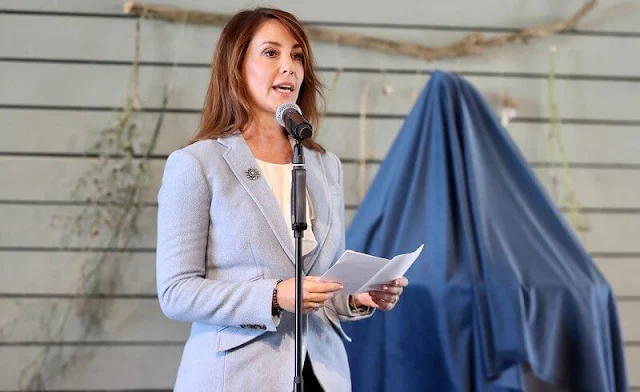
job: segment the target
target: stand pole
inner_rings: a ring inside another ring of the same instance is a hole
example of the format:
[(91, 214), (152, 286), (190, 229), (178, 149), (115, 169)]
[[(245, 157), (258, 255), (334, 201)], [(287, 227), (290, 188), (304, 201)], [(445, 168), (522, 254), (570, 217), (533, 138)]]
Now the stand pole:
[(303, 378), (302, 374), (303, 366), (303, 352), (302, 309), (302, 298), (303, 294), (302, 279), (303, 274), (302, 261), (302, 238), (307, 227), (306, 218), (306, 171), (304, 164), (303, 150), (300, 140), (296, 140), (293, 151), (292, 164), (293, 164), (292, 173), (291, 202), (292, 226), (295, 242), (294, 246), (295, 250), (295, 274), (296, 278), (295, 283), (296, 298), (295, 311), (295, 343), (296, 347), (295, 364), (294, 392), (303, 392)]

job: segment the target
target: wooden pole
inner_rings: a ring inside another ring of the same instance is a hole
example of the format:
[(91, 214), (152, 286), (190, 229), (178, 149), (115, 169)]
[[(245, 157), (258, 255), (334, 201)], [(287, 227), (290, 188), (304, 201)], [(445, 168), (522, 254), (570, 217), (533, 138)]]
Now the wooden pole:
[[(322, 28), (310, 27), (305, 27), (311, 41), (322, 41), (371, 50), (417, 58), (428, 62), (438, 59), (450, 57), (459, 57), (478, 54), (486, 49), (519, 42), (526, 44), (534, 40), (543, 38), (550, 35), (573, 30), (584, 16), (595, 7), (597, 0), (586, 0), (582, 7), (569, 18), (561, 21), (523, 29), (510, 33), (502, 34), (487, 38), (481, 33), (471, 34), (458, 41), (442, 46), (425, 46), (416, 44), (399, 42), (357, 34), (347, 33)], [(153, 19), (201, 25), (225, 25), (231, 16), (227, 14), (184, 9), (172, 6), (151, 4), (143, 4), (133, 1), (127, 1), (124, 5), (124, 12), (128, 14)]]

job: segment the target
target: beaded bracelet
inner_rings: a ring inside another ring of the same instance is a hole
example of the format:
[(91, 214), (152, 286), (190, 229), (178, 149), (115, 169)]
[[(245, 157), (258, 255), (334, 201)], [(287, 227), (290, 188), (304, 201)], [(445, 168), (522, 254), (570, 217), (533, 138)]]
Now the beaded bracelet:
[(280, 282), (282, 282), (282, 279), (279, 279), (274, 286), (272, 297), (272, 315), (278, 317), (282, 314), (282, 310), (279, 305), (277, 299), (277, 287)]

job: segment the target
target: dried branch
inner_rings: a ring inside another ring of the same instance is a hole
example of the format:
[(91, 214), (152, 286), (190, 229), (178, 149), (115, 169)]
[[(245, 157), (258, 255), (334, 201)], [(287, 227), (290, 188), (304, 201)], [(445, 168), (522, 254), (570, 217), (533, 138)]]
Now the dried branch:
[(550, 49), (550, 58), (548, 79), (549, 105), (551, 109), (550, 124), (547, 140), (547, 155), (546, 160), (550, 162), (554, 160), (552, 156), (556, 148), (561, 160), (561, 165), (563, 184), (563, 191), (564, 197), (560, 198), (558, 194), (558, 175), (554, 169), (548, 170), (551, 177), (551, 195), (554, 200), (559, 206), (566, 205), (568, 208), (567, 218), (577, 232), (581, 237), (583, 243), (586, 243), (586, 233), (591, 230), (585, 216), (581, 211), (581, 207), (576, 194), (570, 172), (568, 156), (562, 139), (560, 114), (556, 98), (556, 88), (555, 84), (556, 76), (555, 70), (556, 52), (555, 46)]
[[(573, 30), (584, 16), (595, 7), (597, 0), (586, 0), (582, 7), (572, 16), (565, 20), (524, 29), (511, 33), (503, 34), (488, 38), (480, 33), (471, 34), (460, 40), (444, 46), (425, 46), (417, 44), (404, 43), (356, 34), (340, 32), (321, 28), (306, 27), (310, 40), (325, 41), (343, 45), (379, 51), (392, 54), (404, 55), (421, 59), (427, 61), (450, 57), (459, 57), (478, 54), (489, 48), (503, 46), (507, 44), (520, 42), (526, 44), (533, 40), (543, 38), (550, 35)], [(134, 1), (127, 1), (124, 5), (124, 13), (161, 20), (203, 25), (223, 25), (232, 17), (227, 14), (189, 10), (171, 6), (150, 4), (141, 4)]]
[[(135, 34), (135, 50), (125, 105), (113, 122), (103, 129), (98, 140), (87, 152), (98, 154), (100, 158), (78, 180), (72, 192), (72, 200), (84, 198), (85, 206), (76, 214), (66, 217), (61, 250), (76, 243), (85, 251), (81, 255), (86, 257), (81, 268), (81, 280), (74, 299), (62, 302), (57, 301), (44, 312), (40, 320), (40, 329), (45, 341), (55, 343), (45, 345), (43, 352), (21, 370), (19, 384), (27, 390), (44, 390), (54, 378), (63, 377), (75, 365), (87, 360), (93, 353), (91, 349), (80, 345), (69, 348), (56, 343), (63, 342), (70, 328), (74, 328), (78, 319), (81, 330), (74, 333), (77, 341), (84, 342), (99, 337), (112, 310), (112, 295), (116, 293), (122, 280), (121, 266), (131, 258), (130, 252), (112, 252), (116, 248), (129, 248), (138, 238), (141, 213), (144, 204), (143, 193), (148, 187), (150, 179), (150, 158), (156, 146), (169, 99), (171, 80), (163, 90), (161, 110), (148, 142), (138, 117), (142, 113), (139, 92), (141, 18), (137, 19)], [(97, 248), (105, 249), (99, 252), (90, 251)], [(96, 295), (105, 297), (96, 300)]]

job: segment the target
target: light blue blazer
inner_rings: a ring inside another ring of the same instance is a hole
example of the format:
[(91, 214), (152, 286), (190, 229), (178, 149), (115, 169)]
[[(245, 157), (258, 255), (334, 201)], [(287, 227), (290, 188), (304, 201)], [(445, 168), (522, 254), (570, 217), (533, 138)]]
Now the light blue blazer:
[[(289, 279), (295, 275), (293, 243), (281, 209), (265, 180), (247, 175), (247, 170), (259, 167), (242, 135), (237, 132), (229, 137), (201, 141), (171, 153), (166, 163), (159, 193), (156, 272), (158, 297), (163, 312), (169, 318), (192, 323), (190, 336), (184, 348), (175, 384), (175, 392), (272, 391), (292, 391), (294, 372), (294, 315), (284, 311), (279, 321), (271, 315), (272, 292), (277, 279)], [(311, 226), (319, 245), (302, 259), (308, 275), (321, 276), (345, 250), (344, 204), (341, 162), (330, 152), (324, 154), (304, 148), (307, 177), (307, 186), (315, 217)], [(340, 325), (340, 320), (353, 320), (365, 317), (354, 313), (349, 308), (346, 295), (335, 296), (327, 305), (303, 318), (305, 332), (304, 351), (308, 354), (317, 377), (327, 392), (351, 391), (349, 367), (342, 338), (349, 340)]]

